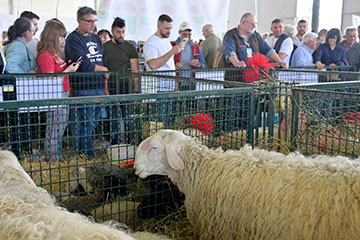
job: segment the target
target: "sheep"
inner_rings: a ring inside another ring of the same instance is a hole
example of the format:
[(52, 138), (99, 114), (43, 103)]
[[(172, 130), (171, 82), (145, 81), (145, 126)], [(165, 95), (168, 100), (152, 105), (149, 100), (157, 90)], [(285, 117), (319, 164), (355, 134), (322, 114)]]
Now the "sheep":
[(57, 194), (59, 201), (70, 211), (75, 210), (87, 215), (96, 208), (118, 197), (125, 197), (131, 190), (133, 193), (136, 189), (135, 184), (136, 180), (134, 170), (110, 164), (98, 163), (93, 165), (85, 167), (80, 167), (73, 170), (70, 174), (70, 184), (69, 191), (71, 195), (67, 197), (63, 197), (67, 194)]
[(172, 213), (180, 208), (183, 204), (184, 198), (183, 194), (179, 191), (177, 186), (169, 182), (169, 180), (166, 176), (152, 175), (142, 181), (152, 190), (144, 196), (137, 208), (137, 212), (139, 216), (143, 219), (154, 218), (161, 218)]
[(9, 151), (0, 151), (0, 166), (6, 166), (11, 167), (20, 171), (23, 175), (28, 181), (30, 183), (33, 185), (35, 185), (34, 181), (31, 178), (24, 170), (18, 161), (16, 155), (13, 153)]
[(168, 175), (185, 195), (185, 206), (189, 220), (202, 239), (358, 239), (360, 235), (360, 161), (342, 157), (316, 156), (306, 157), (298, 153), (292, 153), (288, 155), (259, 149), (253, 149), (248, 145), (237, 151), (228, 150), (224, 152), (220, 149), (214, 150), (202, 145), (194, 139), (174, 130), (164, 130), (155, 134), (141, 143), (136, 151), (135, 162), (136, 174), (143, 179), (153, 174)]
[(89, 240), (93, 239), (100, 240), (134, 240), (134, 238), (124, 232), (113, 229), (109, 226), (94, 223), (86, 217), (76, 213), (67, 212), (65, 209), (55, 205), (55, 198), (48, 194), (46, 190), (36, 186), (30, 182), (24, 171), (13, 153), (0, 151), (0, 239), (3, 240), (47, 239), (58, 240), (84, 239)]

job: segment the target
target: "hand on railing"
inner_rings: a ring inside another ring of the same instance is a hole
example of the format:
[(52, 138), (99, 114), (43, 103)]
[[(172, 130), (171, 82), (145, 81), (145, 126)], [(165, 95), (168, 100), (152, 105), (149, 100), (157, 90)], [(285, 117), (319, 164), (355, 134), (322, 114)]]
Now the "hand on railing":
[(235, 56), (231, 56), (230, 55), (229, 60), (233, 65), (234, 67), (243, 68), (247, 66), (245, 62), (243, 61), (239, 61), (239, 59)]
[(289, 68), (289, 64), (285, 62), (280, 62), (279, 64), (282, 68), (287, 69)]
[(325, 64), (324, 64), (319, 61), (318, 60), (315, 64), (318, 70), (320, 70), (324, 68), (325, 66)]

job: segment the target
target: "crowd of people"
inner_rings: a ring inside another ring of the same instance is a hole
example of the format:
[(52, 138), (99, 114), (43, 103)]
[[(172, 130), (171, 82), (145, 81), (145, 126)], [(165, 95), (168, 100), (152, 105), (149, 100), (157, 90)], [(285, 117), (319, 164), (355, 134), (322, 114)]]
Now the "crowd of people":
[[(173, 28), (173, 19), (165, 14), (159, 16), (155, 33), (148, 38), (143, 47), (143, 54), (146, 71), (173, 70), (185, 70), (203, 68), (226, 67), (242, 68), (247, 66), (247, 60), (257, 52), (263, 54), (282, 68), (312, 66), (322, 70), (325, 66), (337, 66), (352, 65), (360, 69), (360, 45), (357, 41), (360, 27), (347, 27), (343, 40), (339, 30), (335, 28), (317, 33), (308, 32), (308, 22), (301, 19), (296, 26), (284, 25), (282, 19), (274, 19), (270, 25), (271, 33), (262, 35), (255, 30), (257, 25), (256, 15), (246, 12), (241, 18), (238, 26), (226, 32), (222, 40), (215, 35), (213, 26), (209, 24), (203, 25), (202, 32), (205, 38), (199, 45), (192, 38), (192, 25), (186, 21), (180, 24), (178, 31), (179, 37), (174, 41), (170, 41), (169, 37)], [(63, 80), (63, 97), (68, 97), (71, 89), (74, 97), (87, 96), (97, 96), (129, 93), (129, 88), (133, 92), (139, 92), (138, 80), (116, 82), (118, 78), (100, 72), (139, 72), (139, 56), (135, 41), (125, 41), (126, 27), (125, 20), (119, 17), (115, 18), (110, 31), (105, 29), (96, 32), (97, 12), (90, 7), (81, 7), (77, 12), (78, 27), (68, 35), (64, 24), (56, 18), (47, 20), (39, 41), (33, 37), (38, 30), (39, 15), (26, 10), (2, 36), (4, 40), (1, 49), (1, 72), (10, 74), (21, 73), (48, 73), (91, 72), (95, 74), (81, 76), (77, 75), (65, 76)], [(111, 119), (120, 119), (128, 113), (124, 106), (105, 109), (100, 106), (85, 106), (77, 108), (71, 108), (69, 113), (67, 109), (49, 111), (46, 115), (47, 120), (45, 150), (53, 160), (61, 160), (62, 139), (66, 126), (66, 120), (70, 117), (74, 148), (79, 152), (94, 157), (92, 137), (99, 120), (107, 112)], [(124, 132), (124, 123), (119, 120), (113, 120), (110, 127), (111, 141), (114, 144), (125, 141), (123, 134), (114, 134)], [(165, 91), (174, 91), (178, 88), (173, 81), (165, 81), (161, 84)], [(184, 76), (193, 76), (193, 71), (179, 71)], [(27, 122), (26, 116), (20, 116), (19, 121), (23, 123)], [(27, 138), (19, 134), (20, 140)], [(16, 153), (20, 147), (13, 147)], [(29, 146), (22, 148), (30, 151)]]

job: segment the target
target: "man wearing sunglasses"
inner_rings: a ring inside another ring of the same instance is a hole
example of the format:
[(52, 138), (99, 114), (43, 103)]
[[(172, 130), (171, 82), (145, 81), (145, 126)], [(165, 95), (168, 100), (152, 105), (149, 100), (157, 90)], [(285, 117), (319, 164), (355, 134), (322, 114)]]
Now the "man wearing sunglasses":
[[(73, 62), (82, 60), (77, 72), (100, 72), (109, 71), (105, 64), (105, 60), (103, 47), (100, 38), (93, 33), (97, 21), (96, 17), (97, 15), (96, 11), (88, 7), (81, 7), (77, 12), (77, 17), (78, 27), (70, 34), (66, 40), (65, 49), (65, 57), (67, 62), (71, 61)], [(102, 115), (104, 108), (98, 105), (90, 104), (89, 106), (85, 105), (82, 107), (70, 107), (71, 130), (73, 137), (73, 144), (78, 153), (84, 153), (90, 158), (94, 157), (92, 142), (92, 137), (99, 120)], [(85, 74), (83, 75), (75, 75), (70, 76), (70, 85), (76, 97), (89, 96), (109, 95), (108, 90), (108, 74)]]

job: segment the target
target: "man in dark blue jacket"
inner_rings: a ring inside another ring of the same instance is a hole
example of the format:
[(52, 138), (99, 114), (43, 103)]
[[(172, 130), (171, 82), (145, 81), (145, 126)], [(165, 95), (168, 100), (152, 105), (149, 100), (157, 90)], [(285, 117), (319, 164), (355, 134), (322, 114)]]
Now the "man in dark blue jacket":
[[(77, 71), (80, 72), (98, 72), (109, 71), (105, 65), (104, 51), (99, 37), (93, 33), (97, 21), (96, 17), (97, 13), (92, 9), (88, 7), (82, 7), (77, 12), (77, 16), (78, 28), (71, 33), (66, 40), (65, 51), (66, 61), (76, 61), (82, 57), (82, 62)], [(77, 106), (70, 109), (71, 130), (73, 138), (73, 144), (78, 153), (84, 153), (90, 157), (94, 156), (92, 140), (93, 135), (104, 108), (95, 104), (91, 104), (81, 107)], [(104, 74), (84, 74), (84, 75), (71, 76), (70, 81), (71, 87), (76, 97), (85, 96), (92, 96), (109, 95), (108, 90), (108, 75)]]

